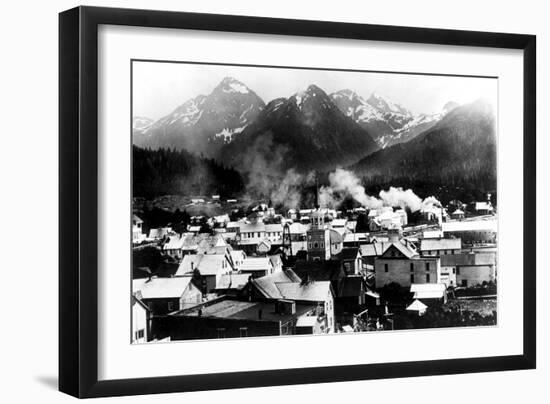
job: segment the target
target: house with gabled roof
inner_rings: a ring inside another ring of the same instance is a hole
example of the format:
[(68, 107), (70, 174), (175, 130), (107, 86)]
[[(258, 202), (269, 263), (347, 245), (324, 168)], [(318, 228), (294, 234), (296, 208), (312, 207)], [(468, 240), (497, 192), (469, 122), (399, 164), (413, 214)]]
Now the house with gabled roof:
[(192, 277), (188, 276), (182, 277), (160, 278), (154, 276), (150, 278), (138, 279), (133, 280), (132, 285), (132, 290), (148, 308), (153, 316), (166, 314), (170, 312), (183, 309), (198, 304), (202, 303), (202, 292), (192, 283)]
[(411, 284), (418, 283), (438, 283), (441, 271), (440, 261), (440, 257), (421, 256), (410, 242), (396, 241), (387, 244), (383, 253), (374, 259), (375, 288), (378, 289), (393, 282), (398, 283), (401, 287), (408, 288)]
[(232, 262), (228, 254), (190, 254), (184, 256), (182, 261), (179, 266), (175, 276), (190, 276), (198, 271), (203, 281), (203, 289), (206, 294), (215, 289), (222, 275), (233, 271), (234, 269)]
[(242, 263), (238, 272), (243, 273), (250, 274), (254, 277), (259, 277), (269, 275), (274, 272), (274, 268), (270, 258), (266, 256), (267, 257), (247, 257)]
[(303, 281), (291, 270), (285, 270), (285, 271), (252, 280), (251, 283), (253, 289), (251, 294), (257, 298), (266, 299), (280, 299), (293, 301), (303, 303), (316, 303), (319, 309), (318, 316), (324, 316), (326, 321), (325, 331), (334, 331), (335, 327), (334, 302), (334, 292), (330, 281)]

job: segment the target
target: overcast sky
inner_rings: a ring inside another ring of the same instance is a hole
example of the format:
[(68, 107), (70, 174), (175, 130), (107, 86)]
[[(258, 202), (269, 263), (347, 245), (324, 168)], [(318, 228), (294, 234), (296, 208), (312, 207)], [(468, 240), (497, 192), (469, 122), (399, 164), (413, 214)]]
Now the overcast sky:
[(428, 114), (440, 112), (443, 106), (450, 100), (463, 104), (483, 97), (495, 105), (497, 94), (497, 80), (488, 78), (454, 77), (444, 76), (309, 70), (253, 67), (202, 65), (179, 63), (133, 62), (133, 115), (157, 119), (169, 114), (178, 106), (200, 94), (208, 95), (224, 77), (229, 76), (242, 82), (261, 97), (267, 103), (275, 98), (289, 96), (305, 89), (311, 84), (319, 86), (328, 94), (348, 87), (366, 99), (375, 92), (401, 105), (415, 113), (424, 113)]

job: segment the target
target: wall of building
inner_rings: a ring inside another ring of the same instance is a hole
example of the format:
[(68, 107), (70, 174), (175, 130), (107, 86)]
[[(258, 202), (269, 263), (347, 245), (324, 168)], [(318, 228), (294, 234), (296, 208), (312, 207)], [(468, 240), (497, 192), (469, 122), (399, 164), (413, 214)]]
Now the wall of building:
[[(440, 270), (440, 258), (427, 258), (409, 259), (383, 258), (375, 258), (375, 287), (380, 288), (392, 282), (397, 282), (403, 287), (408, 287), (413, 283), (437, 283)], [(411, 281), (411, 275), (415, 275), (412, 283)], [(429, 270), (426, 270), (426, 264), (429, 264)], [(388, 271), (384, 270), (387, 264)], [(411, 264), (413, 264), (413, 269), (411, 272)], [(429, 280), (426, 278), (429, 274)]]
[(484, 282), (495, 282), (495, 267), (491, 265), (481, 265), (479, 266), (463, 266), (457, 267), (456, 279), (456, 283), (458, 286), (462, 286), (464, 281), (466, 281), (466, 286), (474, 286), (480, 284)]
[(178, 310), (180, 306), (180, 302), (179, 298), (162, 298), (158, 299), (141, 299), (149, 308), (153, 316), (166, 314), (170, 312)]
[(279, 321), (253, 320), (239, 320), (224, 318), (185, 316), (164, 316), (153, 319), (151, 333), (154, 338), (164, 338), (169, 337), (173, 340), (200, 339), (224, 338), (236, 338), (241, 337), (244, 331), (248, 337), (267, 336), (276, 336), (280, 335), (281, 329)]
[[(132, 306), (132, 343), (142, 343), (148, 341), (149, 334), (148, 313), (146, 309), (138, 303), (134, 303)], [(144, 336), (139, 336), (137, 332), (141, 332)]]
[(326, 260), (330, 259), (330, 242), (329, 231), (325, 229), (321, 229), (317, 230), (311, 230), (307, 232), (307, 238), (308, 260), (316, 260), (314, 259)]

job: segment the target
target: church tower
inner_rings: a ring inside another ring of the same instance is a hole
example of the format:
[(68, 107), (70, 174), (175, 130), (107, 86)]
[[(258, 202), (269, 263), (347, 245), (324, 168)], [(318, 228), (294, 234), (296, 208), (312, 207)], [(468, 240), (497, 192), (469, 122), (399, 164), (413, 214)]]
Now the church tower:
[(312, 261), (321, 260), (331, 260), (330, 243), (330, 231), (325, 223), (325, 217), (323, 211), (320, 209), (316, 209), (311, 215), (311, 223), (310, 228), (307, 232), (307, 242), (308, 260)]

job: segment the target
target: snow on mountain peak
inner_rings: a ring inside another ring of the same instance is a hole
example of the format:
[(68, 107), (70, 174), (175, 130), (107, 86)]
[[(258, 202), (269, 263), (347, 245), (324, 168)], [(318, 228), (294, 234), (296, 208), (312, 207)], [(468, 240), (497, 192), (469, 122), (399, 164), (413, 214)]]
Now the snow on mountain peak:
[(390, 113), (408, 116), (412, 116), (412, 113), (400, 105), (387, 98), (382, 96), (375, 92), (373, 92), (367, 101), (370, 104), (380, 110), (386, 113)]
[(228, 93), (233, 93), (248, 94), (250, 91), (246, 85), (239, 81), (231, 77), (225, 77), (222, 81), (219, 86), (223, 92)]

